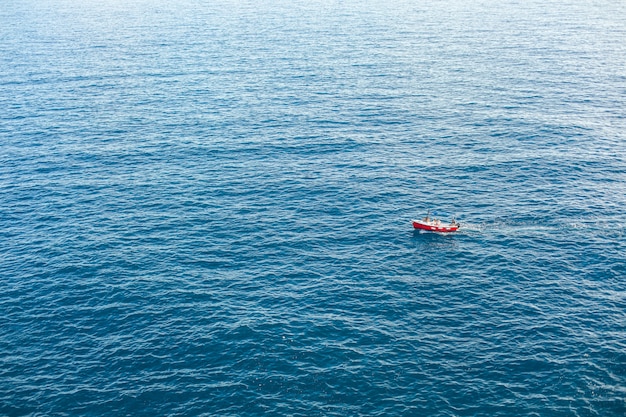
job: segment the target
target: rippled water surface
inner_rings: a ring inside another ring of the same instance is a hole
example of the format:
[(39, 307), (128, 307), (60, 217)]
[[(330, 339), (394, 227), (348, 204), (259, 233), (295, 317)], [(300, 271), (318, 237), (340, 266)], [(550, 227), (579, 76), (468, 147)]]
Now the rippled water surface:
[[(6, 0), (0, 9), (0, 415), (213, 416), (625, 416), (626, 410), (626, 6), (621, 1), (346, 1), (132, 1)], [(463, 225), (459, 234), (445, 235), (414, 232), (409, 220), (425, 215), (430, 208), (456, 214)]]

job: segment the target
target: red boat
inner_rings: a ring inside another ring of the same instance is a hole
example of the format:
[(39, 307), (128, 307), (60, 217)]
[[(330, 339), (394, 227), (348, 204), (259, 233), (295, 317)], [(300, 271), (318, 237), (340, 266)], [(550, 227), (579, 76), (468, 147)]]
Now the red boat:
[(442, 223), (439, 219), (427, 216), (422, 220), (412, 220), (412, 222), (414, 229), (424, 230), (428, 231), (444, 233), (456, 232), (459, 228), (460, 224), (453, 219), (449, 224)]

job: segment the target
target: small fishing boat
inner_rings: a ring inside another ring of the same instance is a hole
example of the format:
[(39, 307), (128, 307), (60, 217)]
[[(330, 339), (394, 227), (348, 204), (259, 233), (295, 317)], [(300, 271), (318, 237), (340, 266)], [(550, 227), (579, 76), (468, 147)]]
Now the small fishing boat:
[(429, 214), (422, 220), (412, 220), (412, 222), (414, 229), (429, 231), (434, 232), (446, 233), (455, 232), (459, 230), (460, 224), (453, 218), (449, 224), (443, 223), (440, 219), (436, 217), (432, 217), (432, 219)]

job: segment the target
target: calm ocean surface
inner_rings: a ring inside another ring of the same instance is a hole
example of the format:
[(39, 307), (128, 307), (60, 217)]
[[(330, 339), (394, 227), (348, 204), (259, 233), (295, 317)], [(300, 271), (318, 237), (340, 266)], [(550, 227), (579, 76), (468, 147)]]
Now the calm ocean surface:
[[(626, 416), (626, 2), (606, 0), (332, 1), (4, 0), (0, 9), (0, 416)], [(448, 236), (414, 232), (409, 220), (424, 216), (430, 208), (454, 213), (463, 224), (462, 232)]]

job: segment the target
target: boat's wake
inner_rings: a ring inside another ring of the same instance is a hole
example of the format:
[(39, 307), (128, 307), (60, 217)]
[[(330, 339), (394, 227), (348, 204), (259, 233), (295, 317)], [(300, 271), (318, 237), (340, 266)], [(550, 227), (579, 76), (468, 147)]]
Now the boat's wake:
[(531, 221), (527, 222), (511, 221), (506, 221), (491, 221), (479, 223), (462, 222), (458, 232), (477, 232), (516, 233), (535, 232), (540, 233), (551, 232), (559, 232), (564, 230), (575, 231), (590, 231), (594, 230), (600, 232), (615, 233), (621, 236), (626, 234), (626, 227), (621, 224), (599, 220), (591, 221), (562, 221), (564, 222), (555, 221), (548, 223), (544, 223)]
[(484, 224), (470, 223), (461, 222), (463, 223), (460, 223), (459, 232), (466, 231), (484, 231), (486, 227), (486, 225)]

